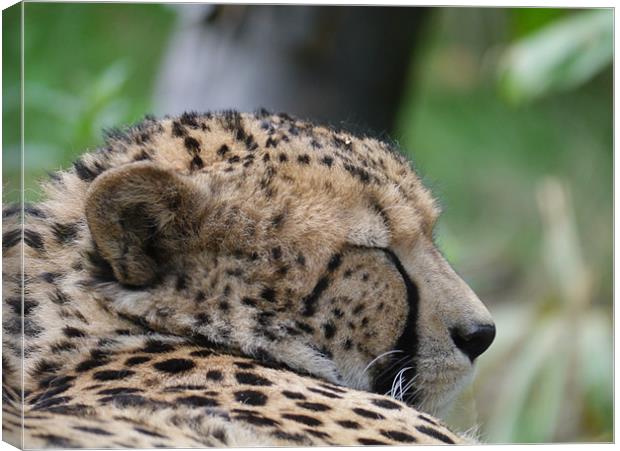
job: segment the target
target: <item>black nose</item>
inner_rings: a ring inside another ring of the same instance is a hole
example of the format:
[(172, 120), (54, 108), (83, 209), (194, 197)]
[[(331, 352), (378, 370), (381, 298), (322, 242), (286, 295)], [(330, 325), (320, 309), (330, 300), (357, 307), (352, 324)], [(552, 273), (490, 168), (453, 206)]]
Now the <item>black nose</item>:
[(496, 332), (495, 326), (492, 324), (482, 324), (477, 326), (472, 330), (468, 331), (458, 328), (454, 328), (450, 331), (452, 340), (459, 349), (468, 356), (471, 362), (472, 362), (488, 348), (494, 340)]

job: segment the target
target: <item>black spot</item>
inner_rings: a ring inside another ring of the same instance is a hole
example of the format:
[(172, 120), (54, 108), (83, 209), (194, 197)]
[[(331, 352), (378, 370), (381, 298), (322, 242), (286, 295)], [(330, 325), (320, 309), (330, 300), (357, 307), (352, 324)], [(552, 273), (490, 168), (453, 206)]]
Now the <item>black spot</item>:
[(280, 153), (278, 157), (278, 158), (280, 162), (284, 162), (288, 161), (288, 157), (284, 153)]
[(193, 154), (199, 153), (200, 151), (200, 143), (194, 138), (190, 136), (189, 136), (184, 139), (184, 145), (188, 151), (189, 152)]
[[(75, 371), (78, 372), (84, 372), (107, 364), (110, 360), (104, 357), (105, 358), (91, 358), (81, 362), (76, 366)], [(105, 380), (107, 379), (102, 379)]]
[(181, 275), (178, 275), (175, 287), (178, 292), (187, 288), (187, 277), (183, 274), (179, 274)]
[(66, 351), (70, 351), (76, 349), (77, 345), (74, 343), (64, 340), (65, 341), (60, 341), (51, 345), (50, 349), (52, 353), (61, 353)]
[(296, 405), (300, 407), (308, 410), (317, 411), (326, 411), (331, 410), (331, 407), (325, 404), (312, 402), (297, 402)]
[(235, 398), (238, 402), (249, 405), (256, 406), (264, 406), (267, 402), (267, 396), (260, 392), (253, 390), (246, 390), (242, 391), (238, 391), (234, 393)]
[(95, 168), (89, 168), (80, 158), (73, 163), (73, 165), (77, 175), (80, 179), (84, 181), (89, 182), (93, 181), (99, 174), (106, 169), (97, 162), (94, 163)]
[(232, 412), (236, 414), (235, 419), (247, 422), (247, 423), (258, 426), (277, 426), (281, 424), (278, 421), (265, 417), (256, 412), (250, 410), (238, 409), (233, 409)]
[(321, 295), (329, 285), (329, 279), (325, 276), (319, 279), (312, 292), (302, 300), (304, 308), (301, 312), (303, 316), (312, 316), (316, 311), (316, 305)]
[(249, 306), (254, 307), (257, 305), (257, 301), (254, 299), (246, 297), (243, 297), (241, 301), (243, 304)]
[(58, 305), (63, 305), (67, 304), (71, 302), (71, 298), (67, 295), (58, 289), (56, 289), (49, 297), (52, 302)]
[(220, 301), (218, 305), (220, 309), (220, 310), (224, 311), (228, 311), (230, 307), (230, 305), (227, 301), (223, 300), (224, 301)]
[(80, 426), (72, 426), (73, 429), (78, 430), (84, 432), (91, 433), (97, 435), (101, 435), (108, 436), (112, 435), (112, 433), (96, 427)]
[(125, 365), (129, 366), (133, 366), (150, 361), (151, 359), (150, 357), (144, 356), (134, 356), (136, 357), (132, 357), (128, 358), (125, 362)]
[(302, 253), (298, 254), (296, 261), (300, 266), (304, 267), (306, 262), (305, 257)]
[(236, 379), (239, 383), (244, 384), (258, 386), (271, 386), (272, 382), (267, 379), (260, 376), (251, 372), (238, 372), (234, 374)]
[(115, 380), (120, 380), (128, 377), (134, 374), (134, 372), (130, 370), (105, 370), (103, 371), (95, 372), (92, 377), (96, 380), (104, 381)]
[(290, 399), (301, 400), (305, 400), (306, 396), (301, 393), (297, 392), (287, 391), (289, 390), (284, 390), (281, 394)]
[(333, 158), (329, 156), (326, 156), (321, 159), (321, 163), (331, 168), (331, 167), (333, 163)]
[(342, 399), (342, 397), (341, 396), (334, 393), (331, 393), (327, 391), (311, 387), (308, 390), (315, 393), (319, 394), (328, 398), (338, 399)]
[(59, 273), (49, 272), (45, 272), (40, 274), (40, 278), (44, 281), (48, 283), (54, 283), (59, 276), (60, 278), (61, 274)]
[(85, 331), (69, 326), (65, 326), (62, 330), (65, 335), (66, 336), (70, 338), (83, 337), (87, 336)]
[(24, 229), (24, 241), (26, 245), (32, 248), (40, 251), (44, 250), (44, 245), (42, 236), (37, 232), (28, 229)]
[(108, 396), (100, 398), (99, 401), (103, 404), (113, 403), (120, 407), (142, 407), (148, 405), (161, 405), (164, 403), (158, 403), (147, 400), (145, 397), (139, 395), (133, 394), (117, 394), (119, 395)]
[(345, 350), (350, 350), (352, 347), (352, 341), (349, 339), (347, 339), (344, 343), (343, 347), (344, 347)]
[(384, 436), (392, 440), (399, 442), (406, 443), (410, 443), (417, 442), (417, 439), (413, 436), (403, 432), (392, 430), (380, 430), (380, 433)]
[(212, 355), (213, 355), (213, 351), (208, 349), (200, 349), (202, 350), (192, 351), (190, 354), (190, 356), (195, 357), (208, 357)]
[(274, 259), (280, 259), (282, 255), (282, 251), (280, 247), (278, 246), (273, 248), (272, 248), (271, 252)]
[(98, 395), (108, 395), (129, 394), (143, 392), (143, 390), (138, 388), (132, 387), (115, 387), (117, 388), (108, 389), (104, 389), (97, 392)]
[(304, 442), (306, 440), (305, 439), (304, 435), (297, 433), (289, 433), (282, 431), (275, 431), (272, 435), (276, 438), (277, 438), (288, 441), (300, 442)]
[(33, 434), (33, 437), (38, 438), (45, 440), (47, 446), (54, 448), (76, 448), (80, 446), (75, 442), (67, 438), (58, 435), (52, 434)]
[(62, 364), (58, 362), (46, 360), (39, 360), (35, 365), (33, 371), (34, 375), (48, 375), (51, 373), (55, 373), (62, 368)]
[(190, 165), (190, 169), (191, 171), (198, 170), (202, 169), (204, 167), (204, 163), (202, 159), (197, 155), (191, 160)]
[(377, 412), (372, 411), (361, 408), (355, 408), (354, 407), (353, 412), (360, 416), (367, 418), (378, 420), (382, 419), (386, 418), (381, 414)]
[(160, 438), (167, 438), (166, 436), (153, 431), (148, 430), (141, 427), (135, 426), (134, 429), (138, 432), (148, 436)]
[(289, 419), (298, 423), (310, 426), (319, 426), (323, 424), (321, 420), (309, 416), (298, 414), (283, 414), (282, 417), (283, 418)]
[(186, 131), (184, 127), (179, 123), (179, 122), (175, 121), (172, 124), (172, 135), (175, 137), (181, 137), (185, 136), (187, 132)]
[(273, 147), (273, 148), (277, 147), (278, 141), (269, 136), (265, 143), (265, 147), (268, 148)]
[(230, 149), (229, 148), (226, 144), (224, 144), (216, 152), (218, 156), (223, 156), (227, 153), (228, 153)]
[(208, 397), (191, 395), (192, 396), (181, 397), (176, 399), (176, 403), (177, 402), (184, 405), (195, 407), (215, 407), (219, 406), (219, 402), (217, 400)]
[(306, 164), (306, 165), (310, 163), (310, 157), (306, 154), (301, 154), (303, 155), (299, 155), (297, 159), (300, 164)]
[(215, 381), (219, 381), (223, 379), (223, 376), (221, 371), (217, 370), (211, 370), (206, 373), (206, 378)]
[(240, 157), (238, 155), (234, 155), (228, 159), (228, 163), (236, 163), (240, 161)]
[(3, 233), (2, 246), (4, 251), (14, 246), (21, 241), (21, 229), (16, 229), (18, 230), (13, 230)]
[(434, 428), (425, 426), (421, 425), (415, 428), (420, 432), (424, 434), (434, 438), (448, 444), (453, 444), (455, 443), (451, 438)]
[(320, 383), (319, 386), (323, 388), (331, 391), (337, 393), (343, 394), (347, 393), (347, 390), (341, 388), (333, 385), (329, 385), (325, 383)]
[(77, 223), (71, 223), (65, 224), (57, 223), (53, 223), (51, 227), (52, 232), (54, 235), (57, 242), (61, 244), (67, 244), (73, 242), (77, 237), (78, 232), (79, 228)]
[(136, 161), (152, 160), (152, 158), (145, 150), (141, 150), (139, 153), (134, 156), (133, 160)]
[(379, 407), (387, 409), (398, 410), (402, 409), (402, 407), (398, 404), (392, 401), (385, 399), (372, 399), (371, 402), (375, 405)]
[(172, 344), (163, 342), (162, 341), (150, 339), (146, 341), (145, 347), (141, 351), (145, 353), (163, 353), (171, 351), (175, 348)]
[(206, 296), (204, 292), (200, 290), (200, 291), (197, 292), (194, 298), (194, 300), (196, 303), (200, 303), (204, 301), (206, 298)]
[(197, 119), (197, 113), (195, 112), (185, 112), (181, 115), (180, 120), (180, 122), (185, 125), (187, 125), (193, 128), (197, 128), (200, 126), (199, 125), (196, 119)]
[(300, 321), (296, 321), (295, 323), (296, 327), (300, 329), (300, 330), (309, 334), (311, 334), (315, 331), (314, 330), (311, 326), (306, 323)]
[(275, 290), (272, 288), (266, 288), (261, 292), (260, 297), (269, 302), (275, 302)]
[(359, 438), (357, 442), (363, 445), (375, 445), (379, 446), (384, 445), (389, 445), (389, 443), (384, 442), (373, 439), (367, 438)]
[(430, 418), (422, 414), (418, 414), (418, 416), (420, 419), (429, 423), (436, 426), (439, 426), (439, 424)]
[(24, 299), (22, 304), (22, 299), (18, 297), (13, 297), (6, 299), (5, 303), (13, 309), (14, 314), (21, 316), (23, 312), (23, 316), (29, 316), (33, 311), (39, 304), (37, 301), (29, 299)]
[(192, 369), (195, 367), (195, 363), (193, 361), (186, 359), (173, 358), (156, 363), (152, 366), (159, 371), (174, 374), (184, 372)]
[(349, 429), (358, 429), (361, 427), (359, 423), (354, 421), (346, 420), (340, 420), (342, 421), (337, 421), (337, 425), (338, 424), (343, 427)]
[(325, 322), (322, 326), (324, 331), (325, 339), (329, 339), (333, 338), (336, 332), (336, 328), (334, 324), (330, 322), (326, 323)]

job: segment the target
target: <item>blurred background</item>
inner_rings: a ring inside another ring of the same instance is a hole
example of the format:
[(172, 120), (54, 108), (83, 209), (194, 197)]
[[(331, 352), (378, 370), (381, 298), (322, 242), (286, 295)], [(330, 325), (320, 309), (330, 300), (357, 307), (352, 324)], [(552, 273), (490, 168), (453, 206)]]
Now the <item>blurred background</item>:
[[(492, 347), (479, 359), (477, 379), (456, 404), (447, 421), (456, 428), (476, 432), (482, 441), (497, 443), (532, 442), (596, 442), (613, 440), (612, 242), (613, 128), (613, 13), (612, 9), (400, 8), (211, 5), (71, 4), (25, 3), (24, 96), (25, 200), (39, 200), (38, 181), (49, 171), (68, 167), (78, 155), (103, 143), (101, 129), (139, 121), (145, 114), (228, 108), (253, 110), (261, 106), (389, 137), (408, 154), (445, 209), (436, 234), (439, 247), (489, 307), (497, 322), (498, 336)], [(3, 202), (19, 200), (20, 140), (19, 9), (3, 12)]]

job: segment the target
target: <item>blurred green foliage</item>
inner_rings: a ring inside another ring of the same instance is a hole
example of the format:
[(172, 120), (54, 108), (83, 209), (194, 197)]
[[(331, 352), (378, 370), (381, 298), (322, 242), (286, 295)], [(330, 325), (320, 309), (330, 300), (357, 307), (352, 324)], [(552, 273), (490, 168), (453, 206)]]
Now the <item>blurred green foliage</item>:
[[(426, 30), (423, 52), (412, 62), (410, 93), (404, 98), (395, 138), (406, 148), (446, 209), (436, 235), (441, 248), (488, 305), (498, 324), (497, 341), (481, 359), (475, 386), (464, 396), (450, 421), (463, 429), (479, 426), (482, 440), (494, 442), (612, 441), (612, 160), (613, 124), (610, 10), (437, 8)], [(47, 171), (65, 167), (80, 153), (101, 143), (101, 129), (138, 120), (149, 111), (152, 84), (174, 20), (174, 12), (165, 6), (138, 4), (61, 4), (25, 3), (25, 118), (26, 200), (38, 199), (37, 180)], [(14, 67), (19, 58), (19, 20), (13, 11), (4, 17), (4, 124), (3, 148), (5, 201), (18, 199), (15, 184), (7, 185), (19, 172), (19, 70)]]
[[(102, 143), (101, 129), (140, 120), (149, 111), (152, 86), (175, 16), (173, 11), (164, 5), (116, 4), (81, 4), (25, 3), (24, 8), (24, 60), (25, 200), (38, 199), (37, 179), (44, 176), (46, 172), (64, 167), (87, 148), (93, 148)], [(19, 130), (19, 84), (4, 86), (4, 128)], [(6, 173), (19, 170), (19, 139), (4, 144)], [(19, 39), (19, 20), (13, 20), (3, 30), (4, 35), (15, 42)], [(12, 45), (4, 57), (20, 60), (11, 54), (19, 51), (19, 45)], [(12, 191), (5, 194), (5, 200), (15, 200), (16, 192)]]

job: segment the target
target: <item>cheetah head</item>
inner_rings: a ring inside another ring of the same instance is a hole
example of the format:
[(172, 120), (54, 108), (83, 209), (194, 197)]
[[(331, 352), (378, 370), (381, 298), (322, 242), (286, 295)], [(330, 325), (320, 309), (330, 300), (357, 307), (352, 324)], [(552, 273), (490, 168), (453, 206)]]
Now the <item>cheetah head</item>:
[[(158, 150), (145, 161), (130, 158), (101, 173), (89, 187), (83, 204), (90, 233), (88, 249), (93, 292), (115, 312), (138, 320), (155, 330), (201, 338), (238, 352), (275, 360), (292, 368), (347, 386), (388, 394), (432, 413), (440, 413), (471, 378), (475, 359), (490, 346), (496, 332), (490, 314), (468, 285), (456, 274), (433, 244), (432, 231), (439, 212), (434, 200), (404, 158), (384, 143), (277, 116), (259, 117), (243, 115), (234, 119), (194, 117), (199, 127), (186, 126), (180, 134), (178, 120), (163, 121), (158, 133), (149, 137), (149, 146)], [(144, 149), (125, 149), (124, 155), (135, 155)], [(83, 165), (95, 164), (85, 157)]]

